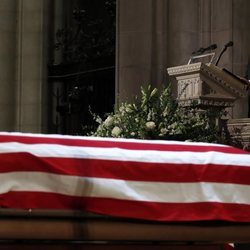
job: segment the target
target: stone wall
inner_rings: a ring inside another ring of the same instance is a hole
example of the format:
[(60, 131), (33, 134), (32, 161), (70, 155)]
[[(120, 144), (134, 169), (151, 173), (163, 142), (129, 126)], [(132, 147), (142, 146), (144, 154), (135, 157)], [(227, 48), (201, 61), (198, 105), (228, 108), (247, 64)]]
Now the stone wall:
[[(226, 68), (239, 76), (244, 76), (250, 51), (250, 32), (248, 26), (250, 22), (250, 16), (248, 13), (250, 9), (250, 1), (246, 0), (222, 0), (220, 1), (212, 0), (117, 0), (117, 78), (116, 82), (117, 88), (117, 101), (118, 103), (131, 98), (138, 93), (139, 86), (150, 84), (154, 86), (159, 86), (168, 82), (166, 68), (186, 64), (192, 52), (201, 47), (205, 47), (214, 43), (218, 44), (217, 55), (221, 50), (228, 41), (234, 41), (234, 46), (229, 48), (221, 59), (218, 66)], [(248, 105), (247, 98), (236, 101), (235, 107), (231, 113), (233, 118), (247, 117), (248, 109)]]

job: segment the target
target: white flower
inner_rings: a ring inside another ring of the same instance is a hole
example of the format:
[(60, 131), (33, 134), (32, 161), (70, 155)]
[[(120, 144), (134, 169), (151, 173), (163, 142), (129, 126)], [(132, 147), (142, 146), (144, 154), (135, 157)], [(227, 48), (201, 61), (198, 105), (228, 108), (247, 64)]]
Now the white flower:
[(176, 129), (177, 125), (177, 122), (176, 122), (172, 123), (172, 124), (168, 126), (168, 129)]
[(130, 134), (131, 136), (135, 136), (135, 132), (131, 132)]
[(161, 132), (162, 135), (168, 134), (167, 133), (169, 130), (165, 128), (161, 128), (160, 132)]
[(163, 117), (165, 117), (169, 114), (170, 110), (169, 112), (169, 108), (170, 107), (166, 106), (163, 112)]
[(120, 112), (123, 113), (125, 109), (124, 106), (120, 106), (119, 109)]
[(112, 116), (108, 116), (104, 122), (104, 124), (107, 128), (108, 127), (112, 126), (114, 119)]
[(133, 111), (131, 108), (131, 106), (127, 106), (125, 110), (127, 113), (132, 113)]
[(97, 123), (101, 124), (102, 123), (102, 119), (99, 117), (97, 117), (96, 120)]
[(150, 110), (147, 116), (147, 121), (150, 121), (152, 118), (152, 114), (151, 110)]
[(152, 121), (148, 121), (150, 122), (146, 122), (146, 129), (149, 130), (153, 130), (156, 126), (154, 122)]
[(97, 132), (101, 132), (103, 130), (103, 126), (101, 125), (100, 124), (97, 128)]
[(111, 134), (112, 134), (113, 137), (118, 137), (121, 133), (121, 129), (119, 127), (115, 126), (112, 130)]

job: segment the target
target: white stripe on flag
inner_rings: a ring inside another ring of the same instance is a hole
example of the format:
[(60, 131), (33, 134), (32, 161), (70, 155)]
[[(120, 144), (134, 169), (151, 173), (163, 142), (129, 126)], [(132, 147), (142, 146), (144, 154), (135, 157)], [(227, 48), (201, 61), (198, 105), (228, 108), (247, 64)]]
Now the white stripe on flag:
[(25, 137), (41, 138), (60, 139), (66, 139), (83, 140), (81, 141), (88, 140), (96, 141), (121, 142), (131, 143), (152, 144), (156, 144), (175, 145), (186, 145), (205, 146), (226, 147), (231, 147), (227, 145), (225, 145), (212, 143), (200, 142), (188, 142), (165, 140), (147, 140), (128, 138), (120, 138), (100, 137), (82, 136), (70, 135), (50, 134), (29, 133), (13, 132), (0, 132), (0, 137), (1, 135), (6, 136), (13, 136), (14, 140), (12, 141), (14, 141), (16, 136)]
[(154, 182), (132, 181), (118, 180), (102, 178), (89, 178), (74, 176), (70, 176), (36, 172), (12, 172), (10, 173), (4, 173), (0, 175), (0, 193), (6, 193), (10, 191), (47, 192), (52, 193), (63, 194), (73, 196), (109, 198), (140, 201), (178, 203), (207, 202), (235, 203), (250, 204), (250, 185), (210, 183), (174, 183)]
[(51, 157), (87, 159), (100, 159), (124, 161), (146, 162), (165, 163), (183, 164), (187, 163), (196, 164), (207, 164), (230, 165), (250, 167), (250, 155), (246, 154), (231, 154), (211, 151), (211, 152), (189, 152), (184, 151), (180, 152), (172, 151), (140, 150), (132, 150), (117, 148), (106, 148), (90, 147), (68, 146), (53, 144), (25, 144), (12, 142), (10, 143), (0, 143), (1, 153), (10, 153), (27, 152), (39, 157)]

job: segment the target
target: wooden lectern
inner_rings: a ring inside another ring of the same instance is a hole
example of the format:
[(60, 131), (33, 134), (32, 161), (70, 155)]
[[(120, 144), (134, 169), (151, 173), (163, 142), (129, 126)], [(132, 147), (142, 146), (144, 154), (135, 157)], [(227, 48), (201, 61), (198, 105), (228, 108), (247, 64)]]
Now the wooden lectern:
[(211, 106), (224, 108), (232, 106), (235, 100), (239, 98), (245, 97), (247, 95), (248, 81), (237, 76), (225, 69), (222, 69), (212, 64), (205, 64), (201, 62), (180, 66), (167, 68), (167, 71), (170, 77), (171, 81), (174, 87), (173, 91), (177, 98), (180, 104), (187, 106), (191, 104), (194, 101), (202, 107), (211, 107)]

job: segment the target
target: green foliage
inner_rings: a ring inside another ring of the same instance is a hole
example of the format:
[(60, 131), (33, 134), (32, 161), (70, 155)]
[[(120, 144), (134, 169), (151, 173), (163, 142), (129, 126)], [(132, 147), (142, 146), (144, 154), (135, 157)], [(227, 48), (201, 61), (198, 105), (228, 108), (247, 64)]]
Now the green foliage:
[[(131, 103), (122, 103), (119, 108), (112, 113), (108, 114), (105, 120), (103, 120), (98, 116), (94, 114), (94, 119), (99, 125), (96, 131), (92, 132), (92, 136), (129, 138), (152, 139), (177, 140), (186, 140), (212, 142), (218, 141), (218, 129), (214, 121), (216, 117), (210, 110), (201, 110), (195, 104), (190, 107), (182, 107), (174, 100), (171, 94), (170, 87), (165, 87), (160, 92), (157, 88), (152, 89), (150, 85), (146, 88), (141, 87), (141, 98), (136, 97), (135, 102)], [(220, 114), (216, 114), (217, 117)]]

